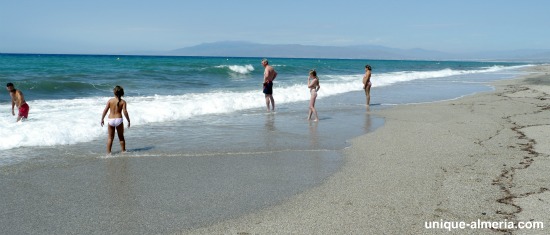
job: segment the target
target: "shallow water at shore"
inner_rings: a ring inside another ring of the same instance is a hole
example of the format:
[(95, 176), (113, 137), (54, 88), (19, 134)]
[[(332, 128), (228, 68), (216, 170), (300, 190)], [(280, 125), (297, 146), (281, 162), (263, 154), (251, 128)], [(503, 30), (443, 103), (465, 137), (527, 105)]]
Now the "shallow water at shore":
[[(105, 140), (98, 140), (87, 143), (54, 147), (39, 147), (14, 149), (9, 152), (25, 155), (27, 159), (0, 168), (0, 183), (5, 190), (0, 194), (4, 208), (15, 213), (3, 220), (6, 231), (22, 231), (33, 232), (32, 226), (48, 227), (50, 233), (64, 233), (91, 229), (98, 232), (151, 233), (162, 233), (195, 228), (240, 215), (278, 203), (306, 189), (321, 183), (340, 168), (344, 161), (340, 151), (348, 145), (348, 139), (374, 130), (383, 124), (383, 120), (374, 116), (359, 104), (330, 106), (319, 102), (320, 122), (305, 121), (306, 110), (300, 108), (305, 104), (283, 105), (274, 113), (257, 110), (231, 115), (211, 115), (198, 120), (183, 122), (174, 122), (129, 128), (126, 134), (128, 152), (105, 155)], [(23, 204), (10, 204), (9, 201), (24, 200)], [(120, 149), (116, 139), (112, 150)], [(40, 193), (41, 200), (36, 200)], [(349, 97), (339, 97), (344, 100)]]

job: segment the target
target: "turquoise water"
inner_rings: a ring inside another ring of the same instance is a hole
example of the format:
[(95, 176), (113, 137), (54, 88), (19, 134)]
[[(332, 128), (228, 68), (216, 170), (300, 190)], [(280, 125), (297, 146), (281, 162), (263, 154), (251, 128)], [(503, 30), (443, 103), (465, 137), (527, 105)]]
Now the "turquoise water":
[[(0, 75), (2, 80), (14, 82), (20, 89), (27, 91), (36, 100), (67, 99), (108, 96), (115, 84), (126, 87), (127, 96), (180, 95), (192, 93), (202, 94), (214, 92), (240, 92), (257, 90), (263, 71), (258, 58), (162, 57), (118, 56), (40, 55), (5, 55), (0, 55)], [(398, 82), (438, 78), (455, 75), (478, 74), (503, 70), (508, 67), (524, 65), (519, 63), (467, 62), (403, 61), (384, 61), (321, 59), (271, 59), (271, 63), (281, 75), (277, 80), (279, 88), (287, 88), (296, 85), (303, 85), (309, 69), (316, 69), (321, 77), (332, 84), (343, 84), (355, 79), (363, 73), (365, 63), (374, 66), (374, 76), (382, 78), (372, 81), (379, 86), (391, 85)], [(336, 92), (348, 92), (350, 89)]]

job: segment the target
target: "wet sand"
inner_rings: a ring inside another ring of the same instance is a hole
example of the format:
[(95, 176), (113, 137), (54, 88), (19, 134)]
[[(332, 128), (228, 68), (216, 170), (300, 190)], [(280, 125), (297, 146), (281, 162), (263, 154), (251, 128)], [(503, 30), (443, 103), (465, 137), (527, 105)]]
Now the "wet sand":
[(12, 172), (0, 174), (0, 206), (0, 225), (3, 234), (164, 234), (176, 232), (184, 228), (197, 228), (222, 220), (239, 216), (279, 203), (289, 197), (318, 184), (340, 167), (341, 163), (339, 153), (335, 151), (287, 151), (258, 156), (251, 154), (218, 155), (197, 157), (171, 156), (130, 157), (119, 154), (106, 159), (91, 159), (66, 163), (55, 167), (50, 165), (24, 169), (20, 172)]
[[(182, 128), (173, 123), (171, 128), (147, 127), (156, 131), (138, 136), (136, 129), (129, 129), (127, 137), (128, 153), (121, 154), (116, 139), (113, 148), (115, 155), (105, 156), (105, 138), (88, 143), (50, 147), (20, 148), (4, 152), (16, 156), (21, 156), (23, 160), (0, 167), (0, 225), (3, 234), (170, 234), (186, 229), (195, 229), (248, 214), (283, 202), (293, 196), (320, 184), (341, 167), (343, 163), (342, 149), (347, 145), (345, 140), (373, 130), (383, 124), (383, 120), (350, 106), (330, 111), (321, 113), (322, 122), (308, 122), (303, 119), (306, 113), (302, 110), (293, 112), (289, 107), (277, 114), (263, 114), (241, 118), (242, 122), (232, 123), (230, 118), (207, 129), (199, 125), (191, 131), (202, 131), (203, 135), (195, 135), (196, 141), (184, 137), (189, 129)], [(170, 131), (180, 133), (181, 138), (168, 139), (161, 134)], [(33, 153), (31, 158), (23, 153)], [(202, 148), (202, 152), (192, 151)], [(190, 126), (196, 123), (183, 123)]]
[[(447, 229), (425, 229), (425, 222), (430, 221), (510, 221), (514, 222), (537, 221), (548, 223), (548, 212), (550, 208), (550, 179), (548, 175), (550, 150), (547, 143), (550, 130), (550, 65), (531, 67), (532, 74), (527, 77), (494, 83), (496, 90), (450, 101), (413, 105), (407, 105), (385, 110), (371, 111), (374, 115), (384, 116), (387, 123), (376, 131), (354, 139), (351, 147), (346, 149), (344, 166), (321, 185), (291, 198), (283, 203), (250, 214), (196, 230), (181, 231), (185, 234), (449, 234)], [(545, 234), (548, 230), (520, 230), (456, 229), (451, 234)]]

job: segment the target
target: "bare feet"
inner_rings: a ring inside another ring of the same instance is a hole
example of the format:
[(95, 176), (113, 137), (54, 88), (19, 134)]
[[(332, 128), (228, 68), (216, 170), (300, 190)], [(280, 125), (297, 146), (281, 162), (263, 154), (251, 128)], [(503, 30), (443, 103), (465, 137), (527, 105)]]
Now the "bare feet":
[(316, 119), (313, 119), (313, 120), (309, 117), (305, 119), (309, 121), (313, 121), (316, 122), (320, 120)]

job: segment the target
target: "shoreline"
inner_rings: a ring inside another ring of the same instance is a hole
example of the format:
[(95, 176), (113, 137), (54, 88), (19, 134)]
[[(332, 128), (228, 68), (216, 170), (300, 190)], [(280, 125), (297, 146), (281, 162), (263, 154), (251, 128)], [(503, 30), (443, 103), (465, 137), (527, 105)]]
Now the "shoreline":
[[(351, 146), (345, 149), (344, 166), (321, 185), (297, 195), (279, 205), (260, 210), (254, 213), (195, 230), (181, 232), (185, 234), (261, 234), (288, 233), (311, 234), (377, 234), (388, 233), (401, 234), (448, 233), (446, 229), (425, 229), (425, 221), (511, 221), (515, 222), (544, 221), (546, 213), (550, 207), (549, 179), (545, 176), (550, 165), (548, 159), (550, 148), (542, 145), (550, 128), (550, 118), (545, 117), (550, 106), (546, 104), (550, 97), (550, 65), (541, 65), (529, 69), (538, 73), (494, 83), (494, 91), (480, 93), (454, 100), (425, 104), (414, 104), (379, 110), (371, 113), (385, 118), (385, 124), (376, 131), (353, 139)], [(491, 231), (487, 229), (456, 229), (455, 233), (485, 234)], [(504, 233), (515, 232), (540, 233), (542, 230), (526, 230), (502, 229), (493, 231)]]
[[(53, 234), (82, 233), (105, 233), (146, 234), (153, 233), (168, 234), (187, 229), (196, 229), (233, 218), (237, 218), (280, 203), (308, 189), (319, 185), (340, 168), (343, 163), (342, 149), (349, 144), (346, 140), (377, 128), (382, 121), (350, 106), (323, 113), (322, 124), (302, 120), (304, 112), (282, 112), (276, 115), (256, 114), (241, 119), (241, 124), (230, 127), (231, 132), (217, 132), (217, 140), (233, 139), (236, 147), (205, 149), (205, 154), (199, 153), (162, 150), (177, 142), (169, 142), (164, 146), (159, 135), (167, 130), (162, 128), (143, 137), (129, 131), (127, 138), (132, 140), (130, 145), (126, 144), (129, 152), (105, 158), (104, 151), (105, 144), (101, 139), (85, 145), (81, 144), (51, 148), (44, 148), (34, 151), (38, 157), (31, 161), (0, 168), (0, 207), (4, 208), (4, 213), (0, 213), (0, 223), (6, 233)], [(216, 127), (206, 131), (214, 132), (228, 126), (219, 121)], [(258, 146), (243, 146), (248, 151), (236, 151), (245, 144)], [(250, 134), (244, 138), (235, 138), (241, 136), (238, 132)], [(225, 149), (229, 152), (217, 153), (215, 149)], [(197, 126), (195, 130), (204, 126), (185, 123), (189, 126)], [(119, 150), (115, 142), (114, 151)], [(233, 133), (227, 137), (222, 134)], [(174, 125), (175, 129), (182, 128)]]

